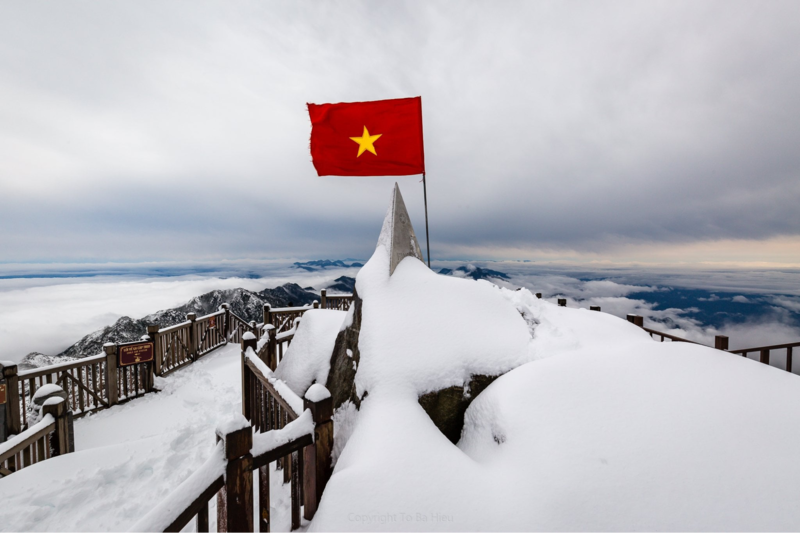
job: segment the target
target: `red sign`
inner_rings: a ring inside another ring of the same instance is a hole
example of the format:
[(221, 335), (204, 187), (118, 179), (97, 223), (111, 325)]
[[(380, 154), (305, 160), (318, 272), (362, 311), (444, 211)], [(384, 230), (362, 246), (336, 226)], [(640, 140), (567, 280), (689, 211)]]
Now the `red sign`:
[(154, 357), (154, 345), (150, 342), (145, 342), (141, 343), (124, 345), (119, 346), (119, 366), (125, 366), (152, 361)]
[(216, 326), (216, 316), (211, 316), (208, 321), (208, 327), (211, 328), (215, 328)]
[(6, 399), (6, 385), (4, 384), (0, 384), (0, 405), (5, 404), (7, 400)]

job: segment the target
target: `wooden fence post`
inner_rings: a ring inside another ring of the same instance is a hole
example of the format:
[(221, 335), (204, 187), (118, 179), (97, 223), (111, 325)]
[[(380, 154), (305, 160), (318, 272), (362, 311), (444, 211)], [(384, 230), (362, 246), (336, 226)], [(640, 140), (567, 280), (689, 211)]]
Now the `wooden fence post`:
[(542, 293), (538, 292), (536, 293), (535, 294), (535, 295), (537, 299), (541, 299), (542, 297)]
[(7, 384), (4, 376), (3, 369), (4, 367), (2, 362), (0, 362), (0, 443), (5, 442), (8, 438), (8, 431), (6, 423), (7, 413), (6, 415), (8, 398), (7, 393)]
[(320, 307), (323, 309), (327, 309), (327, 290), (322, 288), (321, 292), (321, 296)]
[(106, 353), (106, 391), (108, 403), (110, 407), (118, 403), (118, 391), (117, 368), (117, 362), (116, 345), (111, 343), (107, 343), (103, 346)]
[(148, 392), (152, 391), (154, 387), (154, 375), (161, 375), (162, 367), (162, 355), (158, 346), (158, 334), (160, 329), (158, 325), (147, 326), (147, 333), (150, 340), (153, 344), (154, 356), (151, 373), (149, 374), (150, 380)]
[[(308, 520), (312, 519), (318, 507), (324, 489), (331, 475), (332, 469), (331, 453), (333, 446), (334, 429), (332, 420), (333, 410), (332, 399), (327, 389), (321, 388), (328, 395), (324, 398), (322, 394), (315, 394), (314, 401), (304, 398), (304, 409), (310, 409), (315, 426), (314, 444), (304, 447), (303, 482), (304, 518)], [(316, 385), (312, 387), (317, 389), (316, 393), (321, 391)]]
[(790, 372), (791, 374), (792, 370), (792, 363), (793, 351), (792, 347), (788, 347), (787, 349), (786, 364), (786, 371)]
[(590, 310), (592, 311), (596, 311), (600, 312), (601, 311), (601, 307), (599, 306), (590, 306)]
[(46, 400), (42, 408), (42, 415), (51, 414), (55, 420), (55, 428), (50, 439), (50, 446), (53, 451), (53, 456), (63, 455), (71, 451), (70, 443), (72, 439), (71, 434), (71, 426), (66, 401), (62, 398), (57, 397)]
[(264, 304), (263, 309), (263, 322), (266, 326), (266, 324), (272, 324), (271, 304)]
[(18, 368), (16, 364), (10, 364), (6, 365), (0, 365), (5, 386), (5, 398), (6, 402), (4, 406), (5, 416), (5, 438), (11, 435), (16, 435), (20, 434), (22, 430), (19, 394), (19, 387)]
[(643, 328), (643, 316), (637, 315), (635, 315), (634, 318), (634, 325), (639, 326), (637, 327)]
[(189, 356), (194, 363), (197, 359), (198, 348), (198, 344), (199, 340), (195, 330), (196, 320), (197, 316), (196, 313), (188, 313), (186, 316), (187, 320), (191, 322), (189, 329), (189, 343), (188, 347), (189, 351)]
[(565, 299), (559, 298), (558, 301), (558, 306), (565, 307), (567, 306), (567, 300)]
[(223, 441), (227, 463), (225, 475), (225, 485), (217, 495), (217, 527), (219, 532), (253, 532), (253, 484), (252, 465), (253, 459), (250, 451), (252, 447), (252, 429), (249, 424), (245, 427), (223, 434), (217, 429), (217, 441)]
[(715, 335), (715, 349), (727, 351), (729, 347), (729, 340), (728, 336), (720, 335)]
[(313, 305), (312, 304), (313, 309), (318, 309), (320, 306), (319, 301), (314, 300)]
[(250, 332), (247, 332), (242, 335), (241, 346), (241, 374), (242, 384), (241, 388), (242, 392), (242, 415), (249, 421), (251, 421), (251, 408), (250, 401), (252, 392), (251, 387), (252, 381), (251, 376), (252, 372), (246, 364), (246, 352), (248, 348), (252, 348), (255, 353), (257, 346), (257, 340), (255, 335)]
[(269, 360), (268, 365), (271, 370), (275, 371), (277, 367), (277, 340), (276, 336), (277, 334), (274, 326), (268, 329), (268, 354)]
[(223, 329), (225, 337), (227, 344), (230, 334), (230, 307), (228, 303), (224, 303), (219, 307), (225, 311), (224, 318), (224, 325)]
[(770, 350), (760, 350), (760, 362), (769, 365), (770, 361)]

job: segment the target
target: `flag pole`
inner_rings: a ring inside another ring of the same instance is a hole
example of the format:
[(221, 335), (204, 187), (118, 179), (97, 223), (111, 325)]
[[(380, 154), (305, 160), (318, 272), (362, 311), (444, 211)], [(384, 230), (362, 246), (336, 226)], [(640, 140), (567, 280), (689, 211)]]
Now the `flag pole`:
[(427, 198), (426, 175), (423, 171), (423, 180), (424, 200), (425, 212), (426, 234), (426, 244), (427, 252), (428, 266), (430, 269), (430, 245), (429, 240), (428, 217)]

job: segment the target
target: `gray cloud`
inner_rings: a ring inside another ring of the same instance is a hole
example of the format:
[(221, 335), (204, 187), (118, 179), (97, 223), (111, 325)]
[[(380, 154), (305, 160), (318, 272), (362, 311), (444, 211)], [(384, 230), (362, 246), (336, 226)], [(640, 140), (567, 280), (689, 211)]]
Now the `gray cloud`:
[[(435, 255), (452, 258), (465, 248), (491, 255), (500, 250), (568, 249), (599, 254), (614, 246), (648, 243), (670, 244), (719, 239), (762, 239), (799, 233), (800, 115), (800, 3), (721, 2), (489, 3), (433, 2), (353, 3), (146, 2), (128, 3), (29, 2), (0, 4), (0, 208), (2, 261), (189, 259), (222, 257), (367, 256), (374, 243), (394, 179), (388, 178), (317, 178), (309, 161), (306, 104), (423, 95), (432, 239)], [(422, 233), (422, 198), (418, 176), (399, 179), (418, 233)]]

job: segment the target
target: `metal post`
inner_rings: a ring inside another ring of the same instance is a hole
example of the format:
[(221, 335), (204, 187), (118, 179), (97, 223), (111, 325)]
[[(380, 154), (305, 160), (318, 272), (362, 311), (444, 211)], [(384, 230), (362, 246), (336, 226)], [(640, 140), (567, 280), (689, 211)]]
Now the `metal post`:
[(427, 173), (423, 172), (423, 178), (424, 200), (425, 214), (426, 236), (426, 244), (427, 252), (428, 266), (430, 269), (430, 255), (429, 232), (428, 218), (427, 195), (426, 178), (426, 174)]

